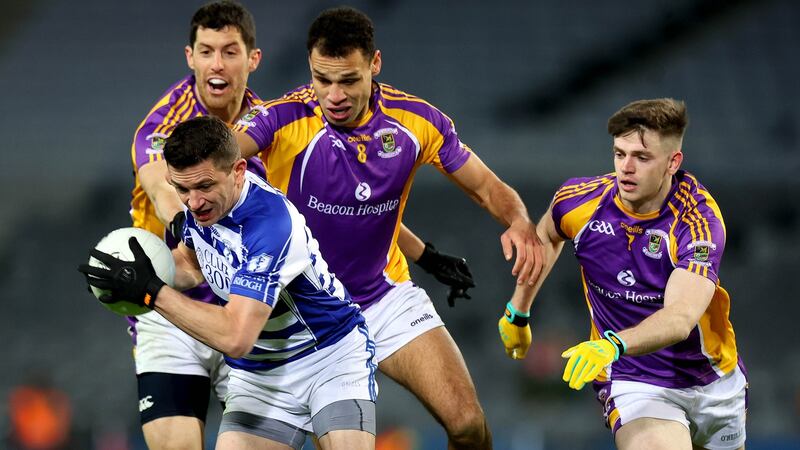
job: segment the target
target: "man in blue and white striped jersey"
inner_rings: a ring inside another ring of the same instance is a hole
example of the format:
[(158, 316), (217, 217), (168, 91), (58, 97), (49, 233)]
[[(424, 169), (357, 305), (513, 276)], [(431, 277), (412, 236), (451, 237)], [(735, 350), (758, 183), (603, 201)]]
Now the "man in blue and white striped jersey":
[[(170, 180), (188, 212), (181, 243), (173, 253), (177, 266), (174, 288), (167, 286), (155, 275), (150, 262), (133, 237), (130, 243), (136, 261), (125, 262), (93, 250), (92, 254), (106, 264), (110, 269), (84, 268), (90, 284), (113, 291), (110, 301), (123, 300), (145, 304), (197, 339), (222, 352), (232, 368), (217, 448), (275, 448), (275, 444), (300, 449), (308, 432), (316, 433), (323, 449), (374, 449), (376, 384), (373, 344), (359, 309), (339, 280), (330, 272), (303, 217), (284, 195), (247, 170), (233, 136), (223, 121), (207, 115), (178, 124), (163, 146)], [(194, 301), (179, 291), (206, 281), (223, 301), (223, 306)]]

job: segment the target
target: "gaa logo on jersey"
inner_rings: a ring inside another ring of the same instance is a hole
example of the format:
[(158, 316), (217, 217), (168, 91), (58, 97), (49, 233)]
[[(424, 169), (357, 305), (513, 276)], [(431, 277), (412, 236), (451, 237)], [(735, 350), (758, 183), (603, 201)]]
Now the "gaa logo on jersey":
[(598, 232), (604, 234), (615, 236), (614, 228), (611, 224), (605, 221), (599, 220), (593, 220), (589, 222), (588, 227), (590, 231)]
[(154, 133), (149, 135), (144, 138), (150, 142), (150, 147), (144, 152), (149, 155), (152, 154), (159, 154), (163, 153), (163, 151), (167, 135), (162, 133)]
[(643, 253), (647, 256), (654, 259), (661, 259), (663, 255), (662, 247), (667, 238), (667, 233), (658, 229), (647, 229), (644, 234), (649, 237), (647, 246), (642, 248)]

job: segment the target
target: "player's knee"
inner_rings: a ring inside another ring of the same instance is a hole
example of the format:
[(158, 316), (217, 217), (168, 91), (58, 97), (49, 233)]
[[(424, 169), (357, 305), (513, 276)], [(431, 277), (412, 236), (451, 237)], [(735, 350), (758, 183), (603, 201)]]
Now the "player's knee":
[(202, 424), (198, 419), (186, 417), (166, 417), (149, 422), (144, 424), (142, 428), (146, 443), (149, 449), (154, 450), (202, 450), (203, 446), (202, 437), (203, 429)]
[(182, 436), (178, 436), (171, 434), (167, 435), (153, 436), (149, 437), (145, 436), (145, 441), (147, 444), (147, 448), (154, 450), (191, 450), (200, 449), (195, 441)]
[(491, 441), (489, 429), (483, 412), (480, 407), (476, 405), (475, 407), (461, 409), (458, 415), (454, 416), (445, 426), (448, 436), (449, 441), (454, 448), (473, 449), (491, 449)]
[(202, 442), (194, 438), (190, 438), (186, 436), (181, 436), (174, 434), (169, 434), (167, 435), (162, 435), (149, 439), (145, 439), (149, 449), (154, 450), (203, 450)]

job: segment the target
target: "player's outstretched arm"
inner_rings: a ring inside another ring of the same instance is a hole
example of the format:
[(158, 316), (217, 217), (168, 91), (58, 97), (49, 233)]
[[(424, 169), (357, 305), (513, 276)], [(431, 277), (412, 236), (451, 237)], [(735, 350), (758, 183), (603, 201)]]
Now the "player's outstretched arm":
[(501, 236), (501, 244), (505, 260), (511, 260), (516, 251), (516, 258), (511, 274), (516, 276), (518, 284), (527, 283), (532, 286), (539, 277), (543, 266), (543, 248), (536, 231), (536, 226), (530, 219), (524, 204), (516, 191), (501, 180), (473, 153), (465, 164), (448, 176), (477, 203), (489, 211), (507, 229)]
[(502, 343), (508, 356), (514, 359), (524, 359), (532, 341), (529, 320), (531, 306), (539, 290), (561, 252), (564, 242), (560, 235), (556, 232), (550, 208), (541, 219), (537, 228), (538, 237), (543, 244), (543, 268), (541, 274), (533, 285), (527, 284), (516, 285), (512, 298), (507, 304), (503, 314), (498, 323), (498, 329)]
[(409, 258), (427, 272), (431, 274), (440, 282), (450, 287), (450, 291), (447, 299), (450, 307), (455, 306), (455, 299), (460, 298), (470, 299), (467, 290), (476, 286), (465, 258), (452, 255), (438, 251), (431, 242), (424, 242), (401, 222), (398, 238), (398, 245), (405, 256)]
[(258, 154), (261, 149), (258, 148), (258, 145), (254, 139), (246, 134), (242, 132), (233, 132), (235, 137), (243, 158), (247, 159)]
[[(173, 186), (167, 181), (168, 171), (166, 163), (163, 159), (146, 164), (139, 168), (138, 172), (139, 180), (143, 189), (153, 205), (158, 219), (167, 227), (174, 218), (176, 214), (183, 211), (183, 206)], [(180, 240), (180, 235), (175, 237)]]
[(425, 249), (425, 243), (407, 227), (401, 222), (397, 242), (400, 249), (403, 254), (414, 262), (417, 262)]
[(709, 279), (682, 269), (676, 269), (671, 274), (665, 290), (664, 307), (635, 326), (621, 331), (607, 330), (603, 332), (604, 339), (583, 342), (565, 351), (561, 356), (568, 359), (562, 379), (572, 388), (578, 390), (588, 383), (593, 381), (604, 368), (624, 355), (636, 356), (650, 353), (685, 340), (699, 321), (703, 313), (708, 307), (715, 291), (715, 284)]

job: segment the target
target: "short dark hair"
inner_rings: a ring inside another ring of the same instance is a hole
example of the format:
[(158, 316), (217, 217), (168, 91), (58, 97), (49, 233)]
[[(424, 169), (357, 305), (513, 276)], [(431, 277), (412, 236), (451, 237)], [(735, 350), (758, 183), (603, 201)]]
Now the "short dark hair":
[(625, 106), (611, 116), (608, 121), (608, 133), (614, 137), (626, 134), (631, 131), (638, 131), (642, 133), (647, 129), (651, 130), (664, 137), (669, 136), (682, 138), (688, 125), (688, 117), (685, 102), (669, 98), (659, 98), (634, 101)]
[(366, 14), (352, 7), (337, 7), (325, 10), (317, 17), (308, 30), (307, 48), (309, 55), (315, 47), (321, 55), (329, 57), (345, 57), (358, 48), (368, 59), (375, 54), (374, 29), (372, 21)]
[(224, 0), (220, 1), (216, 1), (206, 4), (196, 11), (191, 21), (191, 27), (189, 44), (192, 48), (196, 40), (197, 31), (200, 27), (219, 31), (227, 26), (231, 26), (238, 29), (248, 51), (256, 48), (256, 30), (254, 18), (250, 12), (237, 2), (230, 0)]
[(163, 153), (164, 158), (169, 166), (178, 170), (186, 169), (210, 159), (216, 168), (222, 170), (229, 170), (237, 160), (242, 156), (232, 132), (222, 120), (213, 116), (200, 116), (180, 123), (166, 140)]

